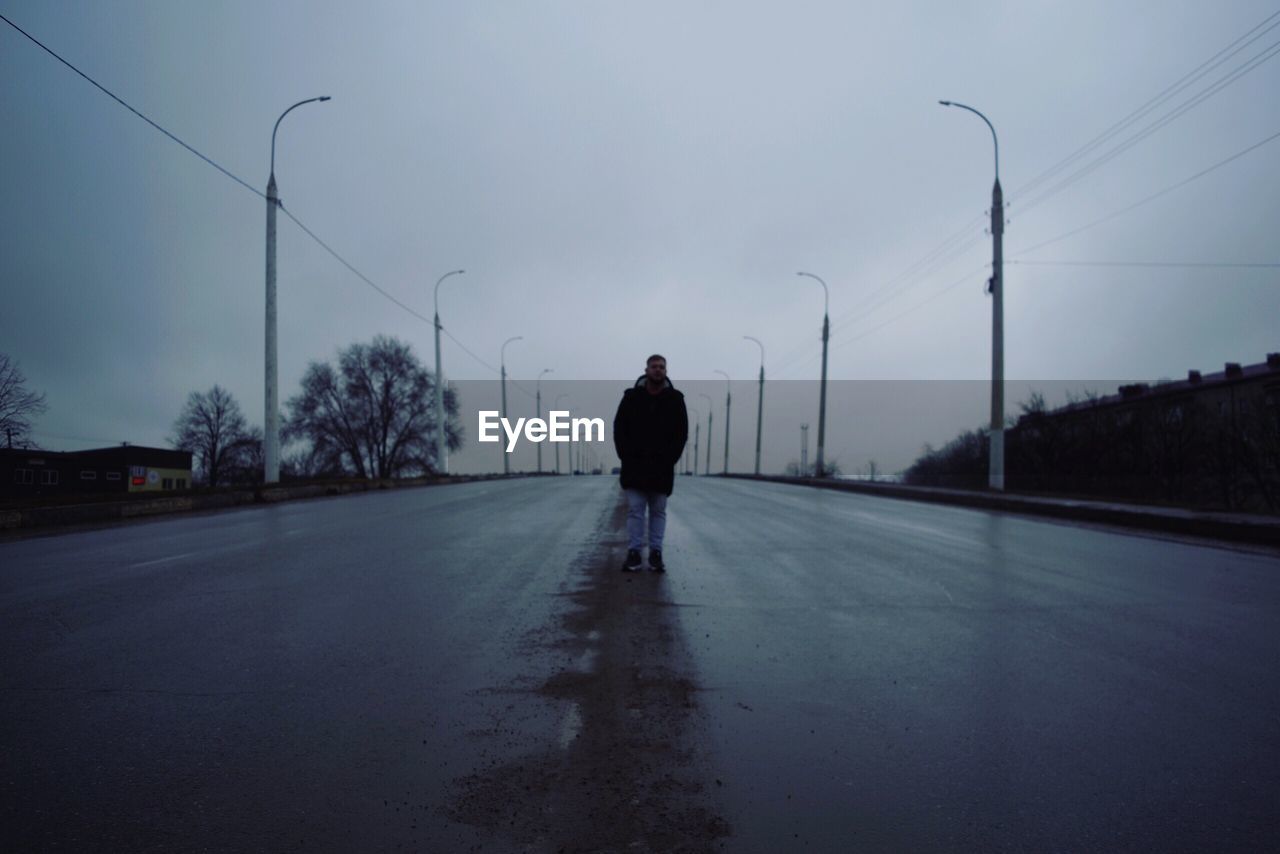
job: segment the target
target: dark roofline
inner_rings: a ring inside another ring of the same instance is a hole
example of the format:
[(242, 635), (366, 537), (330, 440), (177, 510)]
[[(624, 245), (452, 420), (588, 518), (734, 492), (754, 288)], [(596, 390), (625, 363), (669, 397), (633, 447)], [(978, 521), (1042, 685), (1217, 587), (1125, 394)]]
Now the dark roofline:
[(1280, 354), (1270, 353), (1266, 361), (1246, 366), (1230, 363), (1221, 371), (1210, 374), (1202, 374), (1198, 371), (1189, 371), (1186, 379), (1166, 382), (1125, 384), (1120, 386), (1115, 394), (1102, 396), (1092, 400), (1077, 401), (1048, 411), (1044, 415), (1054, 415), (1087, 411), (1130, 403), (1137, 400), (1171, 396), (1184, 392), (1248, 382), (1266, 376), (1273, 376), (1280, 380)]

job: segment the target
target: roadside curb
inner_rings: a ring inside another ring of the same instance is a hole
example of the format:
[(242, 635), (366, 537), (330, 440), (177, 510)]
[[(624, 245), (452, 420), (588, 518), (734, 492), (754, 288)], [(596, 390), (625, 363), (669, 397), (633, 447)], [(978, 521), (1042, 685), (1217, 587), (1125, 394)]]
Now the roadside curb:
[(893, 499), (943, 504), (1113, 525), (1239, 542), (1275, 546), (1280, 545), (1280, 518), (1258, 514), (1222, 513), (1084, 500), (1021, 495), (816, 478), (737, 474), (728, 474), (723, 477), (773, 482), (858, 493)]
[(321, 497), (330, 497), (381, 490), (450, 485), (485, 480), (524, 478), (534, 475), (515, 474), (511, 475), (465, 475), (403, 480), (377, 479), (248, 488), (208, 494), (190, 494), (124, 501), (108, 501), (80, 504), (41, 506), (0, 510), (0, 534), (115, 522), (188, 512), (209, 511), (256, 504), (270, 504)]

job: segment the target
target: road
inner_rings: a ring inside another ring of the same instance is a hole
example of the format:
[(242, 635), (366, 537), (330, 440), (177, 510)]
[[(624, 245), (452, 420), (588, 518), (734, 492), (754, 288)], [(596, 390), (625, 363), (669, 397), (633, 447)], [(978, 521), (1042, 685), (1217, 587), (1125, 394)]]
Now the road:
[(239, 510), (0, 543), (0, 849), (7, 850), (837, 850), (1271, 850), (1278, 835), (1280, 728), (1280, 556), (1057, 523), (777, 484), (680, 477), (670, 507), (666, 576), (617, 573), (625, 543), (614, 478), (546, 478), (394, 491)]

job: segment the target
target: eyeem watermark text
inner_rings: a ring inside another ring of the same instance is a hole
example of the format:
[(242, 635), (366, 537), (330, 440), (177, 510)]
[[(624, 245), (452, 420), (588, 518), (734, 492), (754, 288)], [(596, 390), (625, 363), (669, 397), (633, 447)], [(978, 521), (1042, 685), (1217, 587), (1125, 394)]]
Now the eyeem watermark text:
[(500, 442), (497, 428), (501, 427), (507, 438), (506, 453), (511, 453), (522, 433), (526, 440), (536, 443), (547, 441), (553, 442), (588, 441), (603, 442), (605, 427), (603, 418), (570, 418), (570, 412), (553, 410), (549, 414), (551, 420), (518, 418), (514, 426), (496, 410), (480, 410), (479, 415), (478, 442)]

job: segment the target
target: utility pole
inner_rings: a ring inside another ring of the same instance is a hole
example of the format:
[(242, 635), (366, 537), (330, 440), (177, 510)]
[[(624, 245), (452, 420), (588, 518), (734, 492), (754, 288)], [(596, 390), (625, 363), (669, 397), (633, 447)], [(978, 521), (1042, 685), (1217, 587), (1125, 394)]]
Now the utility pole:
[[(506, 391), (505, 347), (515, 341), (522, 340), (522, 336), (516, 336), (506, 340), (500, 349), (501, 404), (502, 410), (500, 415), (504, 418), (508, 415)], [(503, 473), (510, 475), (510, 465), (509, 456), (503, 443), (499, 441), (499, 448), (503, 458)]]
[(279, 125), (286, 115), (294, 109), (307, 103), (329, 101), (330, 96), (320, 96), (295, 103), (281, 114), (273, 128), (271, 150), (271, 163), (266, 197), (267, 205), (265, 283), (264, 444), (264, 483), (270, 484), (279, 482), (279, 431), (277, 310), (276, 211), (280, 204), (274, 172), (275, 143)]
[(699, 421), (695, 423), (695, 435), (693, 463), (693, 474), (696, 475), (698, 468), (698, 456), (700, 437), (700, 418)]
[(989, 485), (991, 489), (1003, 491), (1005, 487), (1004, 462), (1004, 381), (1003, 348), (1003, 265), (1002, 242), (1004, 223), (1002, 190), (997, 172), (992, 195), (991, 226), (993, 241), (993, 274), (991, 278), (991, 288), (993, 319), (993, 334), (991, 428), (989, 474)]
[(742, 336), (746, 339), (753, 341), (760, 347), (761, 355), (761, 363), (759, 377), (758, 412), (757, 417), (757, 430), (754, 475), (760, 476), (763, 394), (765, 377), (764, 362), (764, 346), (759, 340), (751, 336)]
[(719, 370), (714, 371), (726, 377), (726, 408), (725, 431), (724, 466), (723, 473), (727, 475), (729, 470), (730, 428), (731, 402), (731, 381), (729, 376), (726, 372)]
[[(537, 378), (536, 383), (535, 405), (536, 409), (535, 417), (541, 419), (540, 388), (540, 383), (542, 376), (549, 372), (553, 372), (553, 369), (543, 369)], [(543, 442), (536, 442), (537, 464), (537, 473), (542, 474), (542, 448)]]
[[(556, 443), (556, 474), (561, 475), (560, 458), (560, 451), (559, 447), (560, 443)], [(558, 408), (560, 400), (568, 396), (566, 393), (557, 394), (552, 406), (553, 410)]]
[(450, 276), (464, 274), (464, 270), (460, 269), (446, 273), (438, 279), (434, 289), (434, 317), (436, 374), (434, 391), (437, 435), (436, 440), (436, 461), (439, 474), (448, 474), (447, 450), (445, 438), (446, 428), (443, 403), (443, 383), (440, 336), (442, 328), (438, 310), (438, 295), (440, 284)]
[(709, 395), (700, 392), (698, 395), (706, 401), (708, 408), (708, 435), (704, 466), (704, 475), (709, 476), (710, 472), (712, 432), (714, 402)]
[(708, 435), (706, 455), (705, 468), (704, 474), (709, 476), (710, 472), (712, 437), (713, 412), (709, 409), (708, 420)]
[(799, 476), (803, 477), (808, 476), (808, 436), (809, 424), (801, 424), (802, 442), (800, 468)]
[(989, 488), (1002, 491), (1004, 487), (1004, 375), (1003, 362), (1003, 262), (1002, 241), (1004, 228), (1003, 199), (999, 176), (999, 159), (998, 138), (994, 127), (984, 114), (972, 107), (957, 102), (940, 101), (940, 105), (958, 107), (976, 115), (986, 123), (993, 137), (995, 178), (993, 183), (990, 228), (993, 241), (993, 273), (988, 283), (992, 301), (992, 369), (991, 414), (989, 445)]
[(823, 352), (822, 356), (819, 417), (815, 471), (816, 476), (825, 476), (824, 457), (825, 423), (829, 329), (829, 290), (824, 280), (814, 274), (800, 271), (797, 275), (812, 278), (818, 281), (824, 287), (824, 318), (822, 332)]

